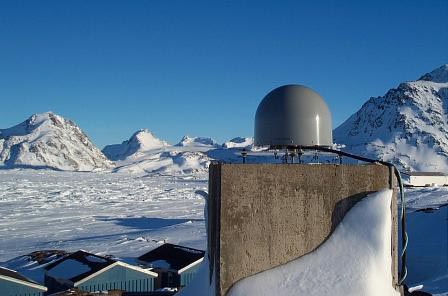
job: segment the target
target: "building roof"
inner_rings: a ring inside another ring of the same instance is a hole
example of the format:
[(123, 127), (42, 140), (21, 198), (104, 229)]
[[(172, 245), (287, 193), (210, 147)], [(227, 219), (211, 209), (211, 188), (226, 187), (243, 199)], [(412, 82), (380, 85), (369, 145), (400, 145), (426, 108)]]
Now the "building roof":
[(411, 176), (445, 176), (447, 175), (441, 172), (404, 172), (403, 174)]
[(205, 251), (168, 243), (166, 243), (161, 246), (139, 257), (138, 256), (138, 260), (146, 263), (152, 267), (157, 269), (168, 270), (174, 270), (180, 272), (191, 264), (202, 261)]
[(32, 281), (23, 276), (17, 272), (3, 267), (0, 267), (0, 274), (1, 276), (5, 276), (20, 280), (25, 281), (27, 281), (32, 282)]
[(116, 262), (116, 261), (109, 258), (104, 257), (93, 254), (83, 251), (77, 251), (54, 262), (50, 264), (45, 267), (46, 274), (54, 278), (67, 280), (74, 283), (95, 273)]
[(75, 287), (80, 285), (85, 282), (112, 268), (116, 266), (120, 266), (129, 269), (131, 269), (138, 272), (143, 273), (150, 276), (154, 278), (158, 277), (158, 274), (154, 272), (149, 269), (145, 269), (140, 267), (128, 264), (124, 262), (118, 261), (116, 261), (112, 264), (108, 265), (108, 266), (85, 277), (74, 283)]
[(46, 275), (56, 279), (63, 279), (72, 282), (75, 287), (90, 279), (116, 266), (120, 266), (155, 277), (159, 276), (155, 272), (135, 266), (119, 261), (82, 251), (78, 251), (50, 264), (45, 267)]
[(12, 281), (16, 283), (23, 284), (43, 291), (47, 291), (47, 288), (38, 284), (35, 282), (27, 278), (15, 271), (2, 267), (0, 267), (0, 278)]

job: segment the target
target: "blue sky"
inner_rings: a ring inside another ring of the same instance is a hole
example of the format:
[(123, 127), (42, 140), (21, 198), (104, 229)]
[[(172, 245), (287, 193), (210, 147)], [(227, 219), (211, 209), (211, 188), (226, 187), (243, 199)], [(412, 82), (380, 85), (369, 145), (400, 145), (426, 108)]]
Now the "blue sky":
[(9, 127), (24, 120), (33, 113), (52, 111), (75, 121), (99, 147), (124, 140), (139, 128), (148, 128), (161, 138), (175, 144), (183, 135), (215, 137), (220, 142), (236, 136), (252, 136), (253, 119), (258, 103), (268, 91), (283, 84), (296, 83), (310, 86), (324, 97), (332, 111), (334, 128), (343, 122), (370, 97), (381, 95), (402, 81), (412, 80), (448, 61), (448, 0), (418, 1), (144, 1), (96, 1), (12, 1), (0, 1), (0, 128)]

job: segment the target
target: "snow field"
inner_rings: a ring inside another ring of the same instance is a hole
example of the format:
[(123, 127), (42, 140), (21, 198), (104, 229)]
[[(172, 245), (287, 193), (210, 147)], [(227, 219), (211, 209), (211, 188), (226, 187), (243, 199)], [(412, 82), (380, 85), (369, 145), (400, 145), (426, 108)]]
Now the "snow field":
[(195, 190), (207, 190), (207, 181), (204, 177), (138, 176), (107, 173), (81, 173), (23, 170), (0, 170), (0, 262), (37, 250), (60, 249), (71, 251), (82, 249), (101, 254), (110, 254), (124, 258), (138, 256), (165, 241), (182, 244), (201, 249), (205, 248), (205, 233), (203, 215), (204, 200)]

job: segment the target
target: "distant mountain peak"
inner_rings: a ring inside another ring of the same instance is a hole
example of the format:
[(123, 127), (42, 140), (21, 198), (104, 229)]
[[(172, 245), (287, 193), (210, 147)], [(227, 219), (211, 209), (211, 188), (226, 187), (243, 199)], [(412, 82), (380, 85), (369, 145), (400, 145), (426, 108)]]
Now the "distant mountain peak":
[(132, 136), (132, 137), (136, 136), (140, 134), (149, 134), (153, 136), (153, 133), (146, 128), (144, 128), (137, 130)]
[(445, 64), (440, 67), (430, 72), (425, 74), (421, 77), (420, 76), (419, 80), (430, 81), (438, 83), (448, 83), (448, 64)]
[(55, 125), (59, 125), (68, 120), (59, 115), (58, 115), (51, 111), (47, 111), (47, 112), (32, 114), (28, 119), (29, 123), (33, 125), (39, 125), (45, 123), (53, 124)]
[(251, 148), (253, 145), (253, 138), (251, 137), (236, 137), (232, 139), (224, 143), (223, 143), (222, 147), (225, 148)]
[(141, 145), (140, 149), (151, 149), (155, 147), (164, 146), (168, 145), (167, 142), (161, 140), (156, 137), (155, 136), (152, 132), (147, 129), (141, 129), (137, 131), (136, 131), (127, 142), (129, 143), (134, 142), (132, 141), (137, 142)]
[(218, 148), (212, 139), (199, 137), (193, 137), (185, 136), (179, 144), (172, 146), (166, 142), (158, 139), (149, 131), (145, 129), (141, 129), (136, 132), (127, 140), (120, 144), (108, 145), (103, 149), (103, 153), (110, 159), (116, 161), (117, 166), (114, 171), (119, 172), (134, 172), (145, 173), (158, 172), (187, 174), (206, 171), (210, 163), (210, 159), (207, 155), (209, 151)]
[(122, 160), (132, 156), (137, 156), (137, 154), (152, 150), (160, 149), (169, 145), (168, 143), (155, 137), (154, 134), (147, 129), (138, 129), (129, 139), (124, 141), (120, 144), (116, 144), (108, 145), (102, 150), (107, 157), (112, 160)]
[(87, 171), (112, 168), (113, 164), (92, 144), (87, 136), (75, 123), (51, 112), (34, 114), (22, 123), (7, 129), (0, 129), (0, 162), (9, 167), (50, 168), (64, 170)]
[(209, 146), (218, 147), (219, 145), (214, 139), (206, 137), (191, 137), (187, 135), (185, 135), (181, 140), (180, 142), (175, 145), (176, 146)]

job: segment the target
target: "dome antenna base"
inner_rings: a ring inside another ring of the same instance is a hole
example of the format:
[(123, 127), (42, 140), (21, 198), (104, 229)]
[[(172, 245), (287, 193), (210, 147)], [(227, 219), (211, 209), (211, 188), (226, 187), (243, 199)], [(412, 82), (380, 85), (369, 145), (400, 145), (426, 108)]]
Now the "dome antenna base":
[(255, 119), (254, 142), (255, 146), (267, 146), (279, 149), (290, 149), (292, 150), (301, 146), (315, 146), (332, 147), (332, 132), (331, 115), (327, 105), (321, 96), (310, 88), (300, 85), (284, 85), (269, 92), (263, 99), (257, 108)]

